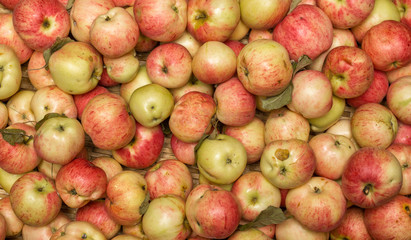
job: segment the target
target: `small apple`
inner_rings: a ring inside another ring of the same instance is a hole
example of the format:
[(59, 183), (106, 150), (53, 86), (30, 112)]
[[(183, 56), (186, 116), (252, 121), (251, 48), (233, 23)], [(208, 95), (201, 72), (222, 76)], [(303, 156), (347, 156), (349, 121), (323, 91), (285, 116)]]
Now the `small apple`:
[(351, 206), (353, 207), (347, 208), (346, 212), (342, 220), (340, 225), (336, 228), (330, 231), (330, 237), (332, 240), (355, 239), (372, 240), (372, 239), (367, 230), (364, 221), (364, 209), (355, 206)]
[(179, 88), (170, 89), (170, 91), (174, 97), (174, 101), (175, 103), (185, 94), (192, 91), (196, 91), (200, 92), (213, 96), (215, 89), (213, 85), (211, 84), (207, 84), (199, 80), (193, 75), (192, 75), (187, 83), (183, 86)]
[(120, 163), (113, 158), (111, 157), (106, 157), (102, 156), (92, 159), (91, 161), (94, 165), (100, 168), (105, 172), (107, 177), (107, 181), (110, 181), (114, 176), (123, 171), (123, 169)]
[(0, 102), (0, 129), (6, 128), (5, 127), (8, 125), (9, 117), (7, 105), (2, 102)]
[(35, 126), (36, 122), (34, 115), (34, 114), (31, 109), (31, 101), (35, 91), (21, 89), (15, 94), (7, 101), (7, 105), (9, 121), (9, 125), (16, 123), (24, 123), (33, 126)]
[(54, 81), (50, 73), (49, 69), (43, 68), (46, 64), (44, 59), (43, 52), (38, 51), (34, 51), (28, 61), (27, 68), (27, 72), (30, 83), (32, 84), (35, 89), (39, 89), (46, 86), (51, 85), (55, 85)]
[(54, 180), (55, 180), (58, 172), (61, 169), (62, 165), (49, 162), (45, 161), (46, 160), (41, 160), (41, 161), (37, 166), (37, 170), (42, 173), (46, 175), (48, 177)]
[(393, 142), (394, 143), (401, 143), (411, 145), (411, 124), (407, 124), (400, 122), (402, 121), (397, 121), (398, 123), (398, 128), (397, 133)]
[(10, 198), (9, 194), (0, 199), (0, 215), (4, 217), (6, 226), (6, 237), (16, 237), (20, 234), (21, 234), (24, 224), (16, 215), (11, 205)]
[(411, 193), (411, 181), (410, 183), (411, 175), (411, 145), (407, 145), (403, 144), (393, 143), (386, 149), (389, 151), (396, 157), (400, 164), (402, 168), (402, 175), (403, 179), (401, 188), (399, 194), (404, 195), (410, 195)]
[(120, 87), (120, 95), (125, 99), (128, 104), (130, 99), (130, 98), (135, 89), (152, 83), (152, 81), (149, 77), (147, 73), (147, 69), (145, 65), (143, 65), (139, 67), (137, 74), (132, 80), (126, 83), (122, 83)]
[(390, 84), (386, 97), (386, 102), (389, 108), (400, 122), (407, 124), (411, 124), (411, 105), (410, 100), (411, 100), (409, 92), (411, 89), (411, 76), (404, 76), (394, 82)]
[(237, 25), (233, 32), (231, 34), (227, 41), (239, 41), (246, 37), (246, 36), (249, 32), (250, 28), (244, 24), (240, 17), (240, 20)]
[(411, 6), (411, 2), (408, 0), (393, 0), (400, 14), (400, 21), (405, 24), (411, 27), (411, 17), (409, 7)]
[(186, 29), (179, 38), (173, 41), (175, 43), (181, 44), (182, 45), (189, 51), (191, 56), (194, 57), (194, 56), (198, 50), (201, 45), (200, 42), (198, 42)]
[(231, 48), (234, 52), (237, 57), (238, 57), (239, 53), (240, 53), (241, 49), (245, 47), (245, 44), (243, 42), (236, 40), (227, 40), (223, 43), (225, 44)]
[(13, 49), (10, 46), (0, 43), (0, 63), (1, 75), (0, 96), (0, 100), (6, 100), (12, 96), (19, 91), (22, 79), (22, 72), (21, 65), (17, 56)]
[(71, 220), (66, 214), (61, 211), (60, 212), (56, 217), (54, 220), (53, 220), (48, 224), (44, 226), (36, 227), (25, 224), (22, 229), (21, 236), (22, 236), (24, 240), (49, 240), (52, 234), (58, 229), (64, 225), (69, 222), (71, 222)]
[(344, 98), (340, 98), (334, 95), (332, 95), (332, 106), (330, 110), (325, 114), (324, 115), (317, 118), (313, 118), (307, 119), (310, 124), (311, 130), (316, 133), (323, 132), (325, 131), (335, 124), (341, 117), (344, 113), (346, 105), (346, 99)]
[(66, 224), (57, 229), (50, 238), (50, 240), (54, 240), (75, 239), (86, 239), (101, 240), (105, 240), (107, 239), (101, 231), (94, 225), (88, 222), (82, 221), (72, 221)]
[(121, 83), (127, 83), (133, 80), (137, 75), (140, 65), (135, 49), (134, 48), (129, 52), (123, 55), (115, 58), (103, 57), (103, 61), (106, 68), (108, 76), (114, 81)]
[(189, 143), (179, 140), (176, 136), (172, 134), (170, 138), (170, 146), (173, 153), (176, 158), (183, 163), (189, 165), (194, 165), (195, 163), (195, 156), (194, 151), (195, 147), (198, 143), (199, 142), (195, 142)]
[(0, 185), (5, 192), (9, 194), (12, 186), (20, 177), (24, 175), (24, 173), (22, 174), (13, 174), (6, 171), (4, 169), (0, 168)]

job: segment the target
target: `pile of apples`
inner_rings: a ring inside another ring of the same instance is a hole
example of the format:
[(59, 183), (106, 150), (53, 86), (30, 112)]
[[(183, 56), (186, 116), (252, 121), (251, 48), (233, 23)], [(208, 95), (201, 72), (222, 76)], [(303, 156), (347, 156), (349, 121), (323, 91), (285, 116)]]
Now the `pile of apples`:
[[(28, 240), (53, 239), (113, 239), (117, 240), (148, 239), (277, 239), (396, 239), (411, 240), (411, 0), (405, 0), (302, 0), (0, 0), (0, 184), (5, 193), (0, 200), (0, 239), (15, 238)], [(101, 151), (109, 154), (99, 157), (90, 157), (90, 151)], [(24, 89), (21, 84), (26, 76), (33, 89)], [(75, 217), (68, 217), (63, 208), (73, 209)], [(161, 158), (167, 146), (173, 157)], [(351, 109), (351, 116), (343, 115)]]

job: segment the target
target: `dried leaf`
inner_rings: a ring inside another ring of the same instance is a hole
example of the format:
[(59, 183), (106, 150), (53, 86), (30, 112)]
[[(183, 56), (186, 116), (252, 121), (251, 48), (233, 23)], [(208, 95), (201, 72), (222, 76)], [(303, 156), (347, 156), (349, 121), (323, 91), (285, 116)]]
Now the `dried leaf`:
[(242, 225), (239, 226), (238, 230), (242, 231), (247, 230), (251, 228), (257, 228), (262, 227), (273, 224), (278, 224), (286, 220), (288, 218), (287, 217), (284, 213), (281, 208), (276, 207), (272, 206), (269, 206), (259, 214), (255, 220), (249, 223)]
[(150, 200), (150, 195), (151, 194), (147, 193), (144, 200), (139, 208), (139, 211), (140, 215), (144, 215), (147, 210), (149, 206)]
[(57, 117), (62, 117), (66, 118), (68, 117), (63, 114), (57, 113), (47, 113), (43, 118), (43, 119), (37, 122), (35, 126), (35, 129), (38, 130), (46, 120)]
[(26, 136), (26, 132), (24, 130), (20, 129), (0, 129), (0, 133), (2, 134), (4, 140), (10, 144), (11, 145), (15, 146), (15, 144), (19, 144), (24, 143), (25, 139), (23, 138)]
[(292, 63), (293, 67), (293, 77), (294, 77), (296, 73), (303, 69), (312, 63), (312, 60), (306, 55), (304, 55), (300, 57), (297, 62), (294, 62)]
[(291, 13), (297, 6), (301, 1), (302, 0), (293, 0), (291, 3), (290, 8), (287, 14)]
[(68, 1), (65, 7), (68, 12), (70, 11), (73, 5), (75, 0), (68, 0)]

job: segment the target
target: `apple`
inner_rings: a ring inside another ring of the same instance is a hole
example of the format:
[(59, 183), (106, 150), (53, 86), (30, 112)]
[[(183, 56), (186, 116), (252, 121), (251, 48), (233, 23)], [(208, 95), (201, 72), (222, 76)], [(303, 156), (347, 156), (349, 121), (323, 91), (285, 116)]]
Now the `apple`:
[(370, 28), (365, 35), (362, 41), (361, 47), (370, 57), (374, 65), (375, 69), (383, 71), (390, 71), (404, 66), (411, 61), (411, 27), (397, 21), (391, 20), (386, 20)]
[(310, 124), (311, 130), (311, 131), (315, 133), (323, 132), (327, 130), (337, 122), (343, 115), (345, 110), (346, 104), (346, 99), (337, 97), (334, 95), (332, 95), (332, 105), (330, 110), (325, 114), (321, 116), (320, 117), (307, 119)]
[(314, 151), (307, 142), (297, 139), (290, 139), (288, 140), (278, 140), (268, 143), (265, 147), (260, 160), (260, 167), (262, 174), (266, 177), (269, 182), (278, 188), (285, 189), (293, 189), (303, 185), (310, 180), (314, 173), (316, 162)]
[(102, 93), (106, 93), (110, 91), (105, 87), (97, 85), (96, 87), (89, 91), (85, 93), (81, 94), (73, 95), (73, 99), (77, 109), (77, 118), (81, 120), (82, 114), (88, 102), (94, 97)]
[(58, 1), (52, 0), (22, 0), (17, 3), (13, 10), (13, 25), (15, 30), (27, 46), (36, 51), (44, 51), (53, 45), (57, 38), (63, 38), (67, 37), (70, 31), (70, 18), (69, 14), (63, 5), (63, 4)]
[(228, 80), (233, 77), (236, 72), (236, 55), (232, 49), (222, 42), (216, 41), (207, 41), (206, 43), (202, 44), (194, 56), (192, 60), (192, 71), (195, 77), (199, 80), (207, 84), (217, 84), (222, 83)]
[(162, 127), (159, 125), (152, 127), (146, 127), (137, 122), (136, 123), (136, 128), (134, 136), (132, 140), (125, 146), (121, 148), (112, 151), (112, 157), (116, 160), (122, 165), (129, 168), (138, 169), (142, 169), (147, 168), (153, 165), (157, 160), (160, 156), (163, 147), (165, 136), (163, 132)]
[(290, 8), (292, 0), (281, 1), (277, 0), (273, 1), (267, 1), (239, 0), (240, 7), (241, 13), (241, 19), (245, 25), (252, 29), (266, 30), (272, 28), (282, 21), (287, 14)]
[(396, 6), (392, 0), (375, 0), (374, 6), (372, 10), (368, 16), (360, 23), (352, 28), (351, 30), (355, 37), (357, 42), (361, 44), (364, 37), (368, 30), (374, 26), (386, 20), (391, 20), (400, 21), (400, 14)]
[(69, 222), (71, 222), (71, 220), (66, 214), (61, 211), (60, 211), (58, 215), (48, 224), (44, 226), (42, 226), (36, 227), (25, 224), (22, 229), (21, 236), (22, 236), (24, 240), (49, 240), (52, 234), (58, 229), (64, 225)]
[(261, 231), (255, 228), (250, 228), (250, 229), (242, 231), (238, 230), (233, 233), (228, 239), (229, 240), (251, 239), (258, 240), (268, 240), (272, 239)]
[(273, 33), (273, 40), (278, 42), (286, 48), (292, 60), (297, 61), (301, 56), (306, 55), (311, 59), (314, 59), (331, 47), (333, 39), (333, 26), (331, 21), (323, 10), (313, 5), (303, 4), (298, 6), (281, 21), (275, 26)]
[(251, 171), (244, 174), (238, 179), (234, 183), (232, 187), (231, 191), (237, 198), (241, 207), (242, 211), (242, 219), (248, 221), (252, 221), (256, 219), (259, 214), (269, 206), (280, 207), (281, 199), (281, 194), (279, 189), (268, 181), (261, 172), (257, 171)]
[(121, 83), (126, 83), (132, 81), (137, 75), (140, 65), (135, 49), (133, 48), (131, 51), (119, 57), (113, 58), (103, 57), (103, 61), (106, 68), (108, 76), (114, 81)]
[(18, 0), (0, 0), (0, 4), (4, 6), (2, 7), (9, 9), (9, 10), (13, 10), (15, 6), (18, 2)]
[(8, 100), (6, 105), (8, 110), (9, 125), (17, 123), (24, 123), (33, 126), (36, 124), (36, 121), (33, 113), (30, 106), (32, 98), (35, 92), (35, 91), (31, 90), (27, 90), (21, 89)]
[(53, 117), (45, 120), (35, 133), (34, 138), (33, 145), (39, 158), (52, 163), (64, 165), (70, 162), (78, 155), (85, 145), (85, 134), (82, 125), (77, 119), (64, 117)]
[(250, 29), (246, 24), (245, 26), (244, 22), (240, 19), (236, 27), (232, 33), (231, 34), (227, 41), (229, 40), (238, 41), (239, 41), (246, 37), (250, 30)]
[(116, 6), (121, 7), (125, 7), (125, 8), (129, 7), (133, 8), (132, 7), (134, 4), (135, 0), (113, 0), (113, 1), (115, 5)]
[(291, 217), (286, 220), (276, 225), (275, 239), (278, 240), (299, 239), (312, 240), (328, 240), (330, 235), (328, 232), (324, 232), (314, 231), (309, 229), (293, 217)]
[(257, 29), (251, 29), (248, 36), (248, 43), (249, 43), (256, 40), (261, 39), (272, 39), (272, 34), (273, 36), (272, 30), (274, 29), (267, 29), (263, 30)]
[(138, 88), (134, 90), (130, 98), (129, 103), (129, 107), (133, 116), (137, 122), (146, 127), (153, 127), (157, 126), (165, 120), (170, 116), (173, 110), (174, 106), (174, 102), (173, 97), (170, 91), (166, 88), (160, 85), (155, 83), (151, 83)]
[(107, 182), (107, 178), (105, 172), (101, 168), (97, 167), (89, 161), (81, 158), (77, 158), (66, 164), (58, 171), (55, 182), (56, 182), (56, 188), (61, 198), (65, 204), (71, 208), (79, 208), (85, 205), (89, 202), (103, 197), (106, 190)]
[(10, 203), (17, 217), (25, 224), (33, 226), (43, 226), (48, 224), (57, 217), (61, 208), (62, 202), (57, 192), (54, 182), (44, 174), (39, 172), (34, 171), (25, 174), (14, 183), (10, 191)]
[(108, 183), (106, 192), (107, 196), (105, 199), (105, 207), (110, 216), (113, 220), (121, 225), (126, 226), (134, 225), (140, 222), (143, 214), (140, 209), (146, 197), (148, 191), (146, 182), (143, 175), (135, 171), (129, 170), (123, 170), (123, 171), (114, 176)]
[(82, 221), (72, 221), (62, 226), (56, 231), (53, 234), (50, 238), (50, 240), (78, 239), (78, 240), (82, 239), (105, 240), (107, 239), (101, 231), (94, 225), (88, 222)]
[(345, 197), (355, 205), (364, 208), (373, 208), (381, 205), (389, 201), (398, 194), (401, 188), (403, 179), (402, 174), (402, 169), (400, 163), (392, 153), (385, 149), (377, 147), (362, 147), (353, 154), (351, 156), (343, 172), (341, 183), (341, 187)]
[(255, 96), (246, 90), (243, 85), (237, 77), (233, 77), (226, 81), (219, 84), (215, 89), (213, 96), (217, 106), (216, 111), (216, 116), (219, 121), (224, 124), (230, 126), (237, 126), (235, 127), (243, 126), (249, 123), (254, 119), (256, 112), (256, 103)]
[(75, 221), (85, 221), (90, 223), (97, 227), (104, 235), (108, 239), (112, 238), (121, 230), (121, 225), (115, 222), (109, 215), (105, 208), (105, 204), (104, 200), (95, 200), (89, 202), (85, 205), (77, 209), (75, 216)]
[(178, 160), (185, 164), (190, 165), (194, 165), (195, 163), (195, 156), (194, 151), (195, 147), (198, 143), (199, 142), (195, 142), (189, 143), (179, 140), (175, 135), (171, 134), (170, 141), (170, 146), (173, 153), (177, 160)]
[(34, 114), (36, 122), (42, 120), (46, 114), (51, 113), (56, 113), (63, 114), (70, 118), (77, 118), (77, 109), (72, 95), (67, 93), (63, 91), (55, 85), (51, 85), (38, 89), (34, 94), (30, 103), (30, 107)]
[(329, 133), (319, 133), (311, 138), (308, 143), (314, 152), (315, 158), (316, 160), (315, 175), (328, 178), (328, 179), (335, 180), (340, 179), (343, 173), (344, 169), (348, 162), (352, 154), (356, 152), (356, 148), (354, 144), (350, 139), (345, 136), (341, 135), (336, 135)]
[(8, 172), (1, 168), (0, 169), (0, 185), (3, 190), (7, 193), (10, 193), (10, 190), (15, 181), (25, 174), (24, 173), (20, 174), (13, 174)]
[(411, 89), (411, 76), (404, 76), (397, 80), (389, 86), (388, 91), (386, 97), (386, 102), (390, 110), (391, 110), (398, 120), (406, 124), (411, 124), (411, 104), (410, 100), (411, 100), (409, 92)]
[(340, 46), (331, 50), (328, 54), (324, 62), (323, 68), (322, 70), (330, 81), (333, 89), (333, 94), (341, 98), (351, 98), (360, 96), (369, 88), (374, 78), (374, 69), (372, 60), (365, 51), (358, 47), (344, 46)]
[(57, 164), (45, 161), (46, 160), (41, 160), (41, 161), (37, 166), (37, 170), (42, 173), (46, 175), (48, 177), (54, 180), (55, 180), (58, 172), (61, 168), (62, 166), (61, 164)]
[(74, 38), (78, 41), (88, 43), (90, 42), (90, 32), (91, 26), (94, 20), (99, 16), (106, 13), (106, 12), (115, 7), (114, 0), (75, 0), (70, 11), (70, 32)]
[(156, 198), (151, 201), (149, 205), (147, 210), (143, 216), (142, 220), (142, 224), (143, 230), (148, 239), (164, 239), (185, 240), (191, 233), (191, 228), (186, 218), (185, 205), (186, 205), (185, 200), (179, 196), (171, 194), (169, 195), (163, 195)]
[(200, 92), (213, 96), (215, 88), (212, 84), (207, 84), (199, 80), (193, 75), (192, 75), (189, 80), (184, 86), (177, 88), (170, 89), (171, 94), (172, 93), (174, 100), (175, 103), (185, 94), (192, 91), (196, 91)]
[(223, 126), (223, 133), (239, 140), (246, 149), (247, 157), (247, 164), (251, 164), (259, 161), (264, 149), (265, 145), (265, 140), (264, 136), (265, 132), (265, 122), (258, 117), (256, 115), (249, 123), (243, 126), (236, 127), (234, 126)]
[(120, 163), (113, 158), (111, 157), (106, 157), (103, 156), (92, 159), (91, 161), (94, 165), (100, 168), (106, 173), (107, 181), (110, 181), (114, 176), (123, 171), (123, 169)]
[(300, 114), (292, 111), (285, 107), (284, 107), (270, 111), (265, 122), (265, 130), (264, 132), (265, 144), (268, 144), (273, 141), (277, 140), (281, 140), (298, 139), (304, 141), (308, 141), (310, 134), (310, 124), (307, 119)]
[(210, 122), (216, 111), (216, 104), (211, 96), (205, 93), (194, 91), (185, 94), (176, 102), (169, 119), (169, 127), (172, 134), (176, 136), (179, 140), (190, 143), (197, 142), (201, 139), (204, 134), (208, 133), (211, 129)]
[(397, 121), (398, 125), (398, 128), (397, 133), (394, 139), (393, 143), (401, 143), (411, 145), (411, 124), (407, 124), (400, 122), (402, 121)]
[(140, 30), (140, 32), (139, 37), (136, 45), (135, 46), (135, 50), (139, 53), (147, 53), (149, 52), (159, 45), (159, 42), (149, 38), (143, 35)]
[(245, 44), (243, 42), (236, 40), (227, 40), (223, 43), (225, 44), (231, 48), (234, 52), (237, 57), (238, 57), (239, 53), (240, 53), (241, 49), (245, 47)]
[(330, 231), (330, 239), (335, 240), (351, 239), (355, 239), (372, 240), (372, 239), (367, 230), (364, 221), (364, 209), (354, 206), (347, 209), (342, 221), (340, 225), (336, 228)]
[(342, 135), (352, 140), (353, 140), (353, 138), (351, 128), (351, 119), (347, 118), (340, 118), (336, 123), (326, 130), (326, 133), (330, 133), (336, 135)]
[(125, 99), (128, 104), (130, 99), (130, 98), (135, 89), (136, 89), (145, 85), (151, 84), (152, 82), (147, 73), (147, 69), (145, 65), (143, 65), (139, 67), (137, 74), (132, 80), (126, 83), (121, 83), (120, 90), (119, 94)]
[(328, 113), (331, 109), (333, 104), (333, 95), (332, 86), (329, 80), (325, 74), (319, 71), (313, 70), (307, 70), (298, 72), (293, 78), (292, 81), (293, 86), (291, 102), (286, 106), (290, 109), (301, 114), (304, 117), (308, 119), (311, 118), (318, 118), (323, 116)]
[(263, 96), (271, 96), (279, 94), (284, 91), (291, 81), (293, 72), (291, 63), (287, 49), (279, 43), (275, 41), (267, 39), (261, 39), (248, 43), (240, 52), (237, 58), (237, 74), (239, 79), (247, 90), (254, 95)]
[(411, 7), (411, 2), (408, 0), (393, 0), (393, 1), (397, 8), (400, 14), (400, 21), (405, 24), (411, 27), (411, 17), (409, 9), (410, 5)]
[(10, 46), (0, 43), (0, 64), (1, 74), (0, 97), (0, 101), (6, 100), (12, 96), (19, 91), (22, 79), (22, 71), (20, 63), (18, 58), (15, 52)]
[(225, 184), (221, 184), (215, 183), (206, 178), (203, 174), (200, 173), (198, 179), (198, 183), (201, 184), (206, 184), (220, 187), (221, 188), (228, 191), (231, 191), (233, 184), (234, 183)]
[(169, 0), (165, 1), (159, 0), (154, 1), (150, 0), (135, 0), (134, 6), (133, 8), (135, 19), (142, 33), (147, 37), (156, 41), (163, 42), (172, 42), (180, 37), (186, 29), (187, 23), (187, 8), (188, 2), (185, 0)]
[[(140, 240), (146, 238), (145, 234), (144, 234), (141, 221), (140, 222), (134, 225), (126, 226), (123, 225), (122, 228), (122, 233), (126, 235), (127, 236), (132, 236), (137, 238), (137, 240)], [(130, 239), (133, 240), (135, 239)]]
[(186, 215), (189, 223), (194, 233), (201, 237), (219, 239), (223, 239), (229, 237), (237, 228), (241, 219), (241, 209), (235, 196), (231, 192), (216, 186), (205, 184), (200, 184), (193, 189), (186, 200)]
[(15, 30), (13, 23), (13, 14), (11, 13), (1, 13), (0, 16), (0, 43), (3, 44), (10, 46), (13, 49), (17, 56), (19, 60), (20, 64), (22, 64), (26, 63), (29, 59), (33, 52), (33, 49), (26, 45), (24, 41), (23, 41)]
[(6, 237), (16, 237), (20, 234), (21, 234), (24, 224), (16, 215), (11, 205), (10, 198), (9, 194), (0, 199), (0, 215), (4, 217), (6, 226)]
[(136, 237), (132, 235), (124, 234), (121, 234), (117, 235), (113, 238), (111, 239), (114, 240), (140, 240), (141, 238)]
[(403, 179), (401, 188), (399, 194), (404, 195), (410, 195), (411, 193), (411, 186), (410, 182), (411, 174), (411, 145), (408, 145), (395, 143), (390, 145), (387, 149), (390, 152), (396, 157), (400, 164), (402, 168), (402, 175)]
[(230, 36), (234, 31), (240, 20), (240, 8), (238, 0), (214, 0), (210, 1), (206, 0), (188, 0), (187, 11), (187, 30), (196, 40), (203, 44), (209, 41), (218, 41), (223, 42), (229, 39)]
[(286, 198), (286, 209), (294, 218), (309, 229), (318, 232), (328, 232), (340, 225), (346, 211), (346, 199), (340, 186), (336, 181), (321, 177), (313, 177), (307, 182), (299, 187), (291, 189), (289, 191)]
[(8, 124), (9, 118), (8, 108), (7, 107), (5, 103), (4, 105), (4, 103), (0, 101), (0, 129), (1, 129), (5, 128)]
[[(28, 172), (34, 170), (41, 160), (37, 154), (33, 143), (33, 139), (36, 132), (35, 127), (22, 123), (16, 123), (9, 126), (1, 132), (0, 141), (2, 147), (0, 149), (0, 168), (1, 168), (9, 173), (16, 174), (20, 174)], [(20, 140), (15, 142), (11, 142), (6, 138), (12, 136), (21, 138)], [(3, 131), (20, 131), (8, 133)]]
[(195, 55), (201, 45), (186, 29), (179, 38), (173, 41), (175, 43), (181, 44), (183, 46), (187, 49), (192, 57)]
[(332, 0), (320, 0), (316, 2), (317, 6), (325, 12), (330, 19), (334, 27), (340, 29), (348, 29), (356, 26), (366, 19), (373, 9), (374, 8), (375, 0), (369, 0), (357, 2), (355, 1), (349, 1), (342, 3), (336, 2)]
[(46, 64), (44, 59), (43, 52), (38, 51), (34, 51), (28, 61), (27, 68), (27, 72), (30, 83), (32, 84), (35, 89), (39, 89), (46, 86), (51, 85), (55, 85), (54, 81), (50, 73), (49, 69), (43, 68)]
[(229, 184), (234, 182), (241, 176), (245, 169), (247, 164), (247, 154), (245, 149), (241, 142), (235, 138), (225, 134), (215, 134), (206, 138), (200, 143), (195, 151), (195, 155), (198, 169), (203, 176), (212, 182), (219, 184)]
[(85, 133), (89, 135), (94, 145), (100, 149), (109, 150), (113, 150), (121, 148), (127, 145), (133, 138), (135, 134), (136, 127), (134, 118), (128, 111), (128, 106), (124, 99), (120, 95), (110, 92), (108, 93), (103, 93), (96, 96), (89, 101), (84, 110), (82, 115), (81, 122)]
[(386, 72), (388, 79), (389, 82), (392, 83), (398, 79), (404, 76), (411, 75), (411, 60), (409, 63), (399, 68), (397, 68), (393, 70)]
[(397, 132), (398, 128), (398, 124), (397, 120), (395, 116), (390, 109), (381, 104), (375, 103), (367, 103), (362, 105), (355, 110), (351, 118), (351, 128), (353, 137), (360, 147), (373, 147), (371, 146), (386, 148), (393, 142)]
[(3, 215), (0, 214), (0, 239), (6, 239), (7, 230), (6, 229), (7, 225), (6, 227), (6, 221)]
[(152, 82), (160, 85), (166, 88), (178, 88), (184, 86), (189, 80), (191, 76), (192, 72), (192, 58), (189, 51), (183, 46), (179, 44), (175, 43), (165, 43), (153, 49), (148, 55), (146, 61), (146, 67), (148, 76)]

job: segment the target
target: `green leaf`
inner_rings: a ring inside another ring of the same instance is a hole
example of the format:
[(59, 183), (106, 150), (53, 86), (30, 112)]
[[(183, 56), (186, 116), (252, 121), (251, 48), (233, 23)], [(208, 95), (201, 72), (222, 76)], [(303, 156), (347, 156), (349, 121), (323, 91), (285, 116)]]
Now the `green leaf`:
[(143, 201), (140, 207), (139, 206), (139, 211), (140, 215), (144, 215), (147, 210), (149, 206), (150, 200), (150, 195), (151, 194), (147, 193), (144, 200)]
[(292, 84), (289, 84), (285, 90), (281, 93), (277, 95), (268, 97), (259, 97), (258, 101), (260, 101), (259, 105), (260, 103), (261, 108), (268, 112), (275, 109), (278, 109), (290, 103), (291, 101), (292, 96), (293, 86)]
[(292, 64), (293, 68), (293, 77), (294, 77), (296, 73), (303, 69), (312, 63), (312, 60), (306, 55), (302, 55), (298, 60), (297, 62), (293, 62)]
[(63, 114), (57, 113), (47, 113), (43, 118), (43, 119), (37, 122), (35, 126), (35, 130), (38, 130), (43, 124), (46, 120), (57, 117), (62, 117), (66, 118), (68, 117)]
[(65, 7), (68, 12), (70, 11), (73, 5), (75, 0), (68, 0), (68, 1)]
[(238, 226), (238, 230), (242, 231), (247, 230), (251, 228), (257, 228), (262, 227), (273, 224), (278, 224), (284, 221), (288, 218), (284, 213), (281, 208), (276, 207), (272, 206), (269, 206), (259, 214), (255, 220), (249, 223), (242, 225)]
[(301, 1), (302, 0), (292, 0), (290, 7), (290, 8), (287, 14), (291, 13), (297, 6)]
[(52, 54), (60, 49), (66, 44), (70, 42), (71, 42), (75, 41), (68, 37), (64, 38), (57, 38), (53, 45), (49, 48), (47, 49), (43, 52), (43, 56), (45, 61), (45, 68), (48, 69), (48, 66), (49, 60)]
[[(15, 144), (20, 144), (25, 142), (25, 138), (23, 137), (27, 136), (25, 131), (21, 129), (0, 129), (0, 133), (2, 134), (4, 140), (10, 144), (11, 145), (15, 146)], [(33, 137), (31, 136), (30, 136), (31, 138)]]

